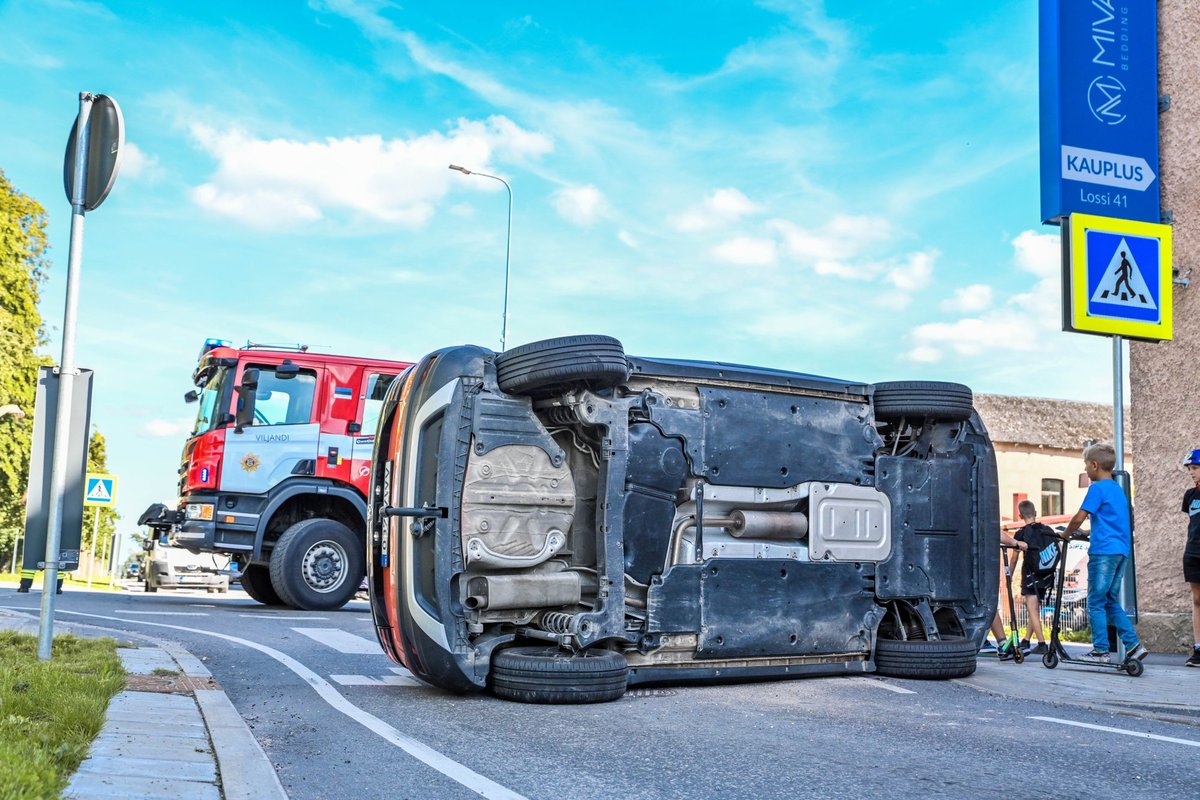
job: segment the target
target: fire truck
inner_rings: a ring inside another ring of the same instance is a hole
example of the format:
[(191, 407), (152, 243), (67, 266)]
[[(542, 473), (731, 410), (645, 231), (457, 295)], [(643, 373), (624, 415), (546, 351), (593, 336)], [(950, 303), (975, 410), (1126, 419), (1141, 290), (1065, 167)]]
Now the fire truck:
[(358, 591), (365, 572), (366, 493), (379, 410), (388, 387), (410, 363), (314, 353), (302, 345), (286, 347), (249, 344), (239, 350), (226, 340), (205, 340), (193, 376), (194, 388), (184, 398), (198, 405), (195, 424), (183, 450), (178, 482), (179, 500), (175, 510), (155, 503), (138, 520), (158, 534), (166, 532), (171, 544), (195, 552), (227, 554), (239, 570), (242, 589), (263, 605), (283, 604), (305, 610), (331, 610), (343, 606)]

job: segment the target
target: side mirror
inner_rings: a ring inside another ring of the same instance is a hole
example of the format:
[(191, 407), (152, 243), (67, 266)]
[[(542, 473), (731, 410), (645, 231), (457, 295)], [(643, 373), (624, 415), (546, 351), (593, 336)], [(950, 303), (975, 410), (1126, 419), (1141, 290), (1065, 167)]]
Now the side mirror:
[(285, 359), (282, 364), (277, 366), (274, 371), (275, 376), (279, 379), (285, 380), (294, 378), (298, 375), (300, 370), (298, 366), (289, 360)]
[(191, 390), (184, 394), (184, 399), (186, 403), (190, 403), (195, 402), (199, 399), (199, 393), (195, 390)]
[(241, 433), (244, 427), (253, 424), (256, 398), (256, 392), (261, 372), (255, 368), (248, 368), (243, 372), (242, 383), (234, 388), (238, 395), (237, 411), (235, 417), (234, 433)]
[(154, 538), (147, 538), (142, 544), (142, 549), (148, 552), (154, 549)]

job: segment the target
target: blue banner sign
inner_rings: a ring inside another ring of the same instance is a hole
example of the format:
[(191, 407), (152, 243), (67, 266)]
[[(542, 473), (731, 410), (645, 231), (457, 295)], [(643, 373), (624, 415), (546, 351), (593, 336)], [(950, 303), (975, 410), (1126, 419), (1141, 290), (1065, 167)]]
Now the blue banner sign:
[(1040, 70), (1041, 210), (1043, 222), (1057, 224), (1063, 216), (1074, 212), (1155, 223), (1160, 221), (1160, 188), (1158, 173), (1157, 2), (1139, 0), (1040, 0)]

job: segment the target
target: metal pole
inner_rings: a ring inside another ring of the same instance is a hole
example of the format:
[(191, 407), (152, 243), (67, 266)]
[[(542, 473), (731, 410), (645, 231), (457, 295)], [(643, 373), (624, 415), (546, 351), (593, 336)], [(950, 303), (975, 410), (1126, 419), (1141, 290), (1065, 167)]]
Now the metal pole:
[(506, 348), (507, 314), (509, 292), (509, 275), (511, 240), (511, 231), (513, 198), (511, 186), (506, 181), (497, 177), (505, 186), (508, 192), (508, 204), (504, 282), (504, 292), (502, 325), (500, 349), (502, 353)]
[(93, 507), (93, 533), (90, 545), (90, 551), (88, 573), (87, 585), (90, 589), (93, 580), (95, 565), (95, 556), (96, 540), (98, 536), (98, 525), (100, 513), (99, 507)]
[(1123, 337), (1116, 334), (1113, 338), (1113, 370), (1114, 392), (1114, 448), (1116, 452), (1116, 459), (1115, 470), (1124, 471), (1123, 388)]
[(119, 567), (119, 557), (121, 541), (118, 534), (114, 531), (109, 553), (109, 584), (111, 588), (116, 579), (116, 572)]
[(65, 306), (54, 441), (51, 466), (51, 478), (43, 590), (41, 600), (38, 651), (38, 660), (49, 661), (52, 653), (53, 621), (57, 585), (68, 451), (73, 380), (76, 372), (74, 360), (75, 334), (79, 286), (79, 274), (82, 255), (90, 127), (89, 122), (93, 99), (91, 93), (80, 93), (75, 145), (75, 171), (71, 204), (72, 210)]
[(499, 181), (506, 187), (508, 199), (506, 235), (506, 253), (505, 260), (502, 326), (500, 344), (500, 353), (506, 349), (507, 329), (507, 313), (509, 293), (509, 278), (511, 243), (511, 231), (513, 200), (513, 192), (510, 184), (504, 179), (498, 176), (474, 171), (458, 165), (450, 164), (449, 168), (467, 175), (475, 175)]

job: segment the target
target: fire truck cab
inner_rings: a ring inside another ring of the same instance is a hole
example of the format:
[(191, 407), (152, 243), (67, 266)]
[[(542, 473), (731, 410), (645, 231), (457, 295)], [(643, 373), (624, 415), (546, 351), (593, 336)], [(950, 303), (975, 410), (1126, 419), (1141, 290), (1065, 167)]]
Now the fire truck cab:
[(198, 405), (195, 424), (184, 447), (179, 474), (179, 500), (175, 510), (155, 503), (138, 522), (169, 533), (170, 544), (193, 551), (228, 554), (240, 570), (242, 589), (263, 604), (284, 604), (306, 610), (338, 609), (356, 594), (365, 572), (366, 494), (377, 419), (386, 389), (409, 363), (312, 353), (305, 346), (285, 347), (249, 345), (237, 350), (228, 341), (208, 339), (202, 347), (192, 379), (196, 387), (184, 397)]

